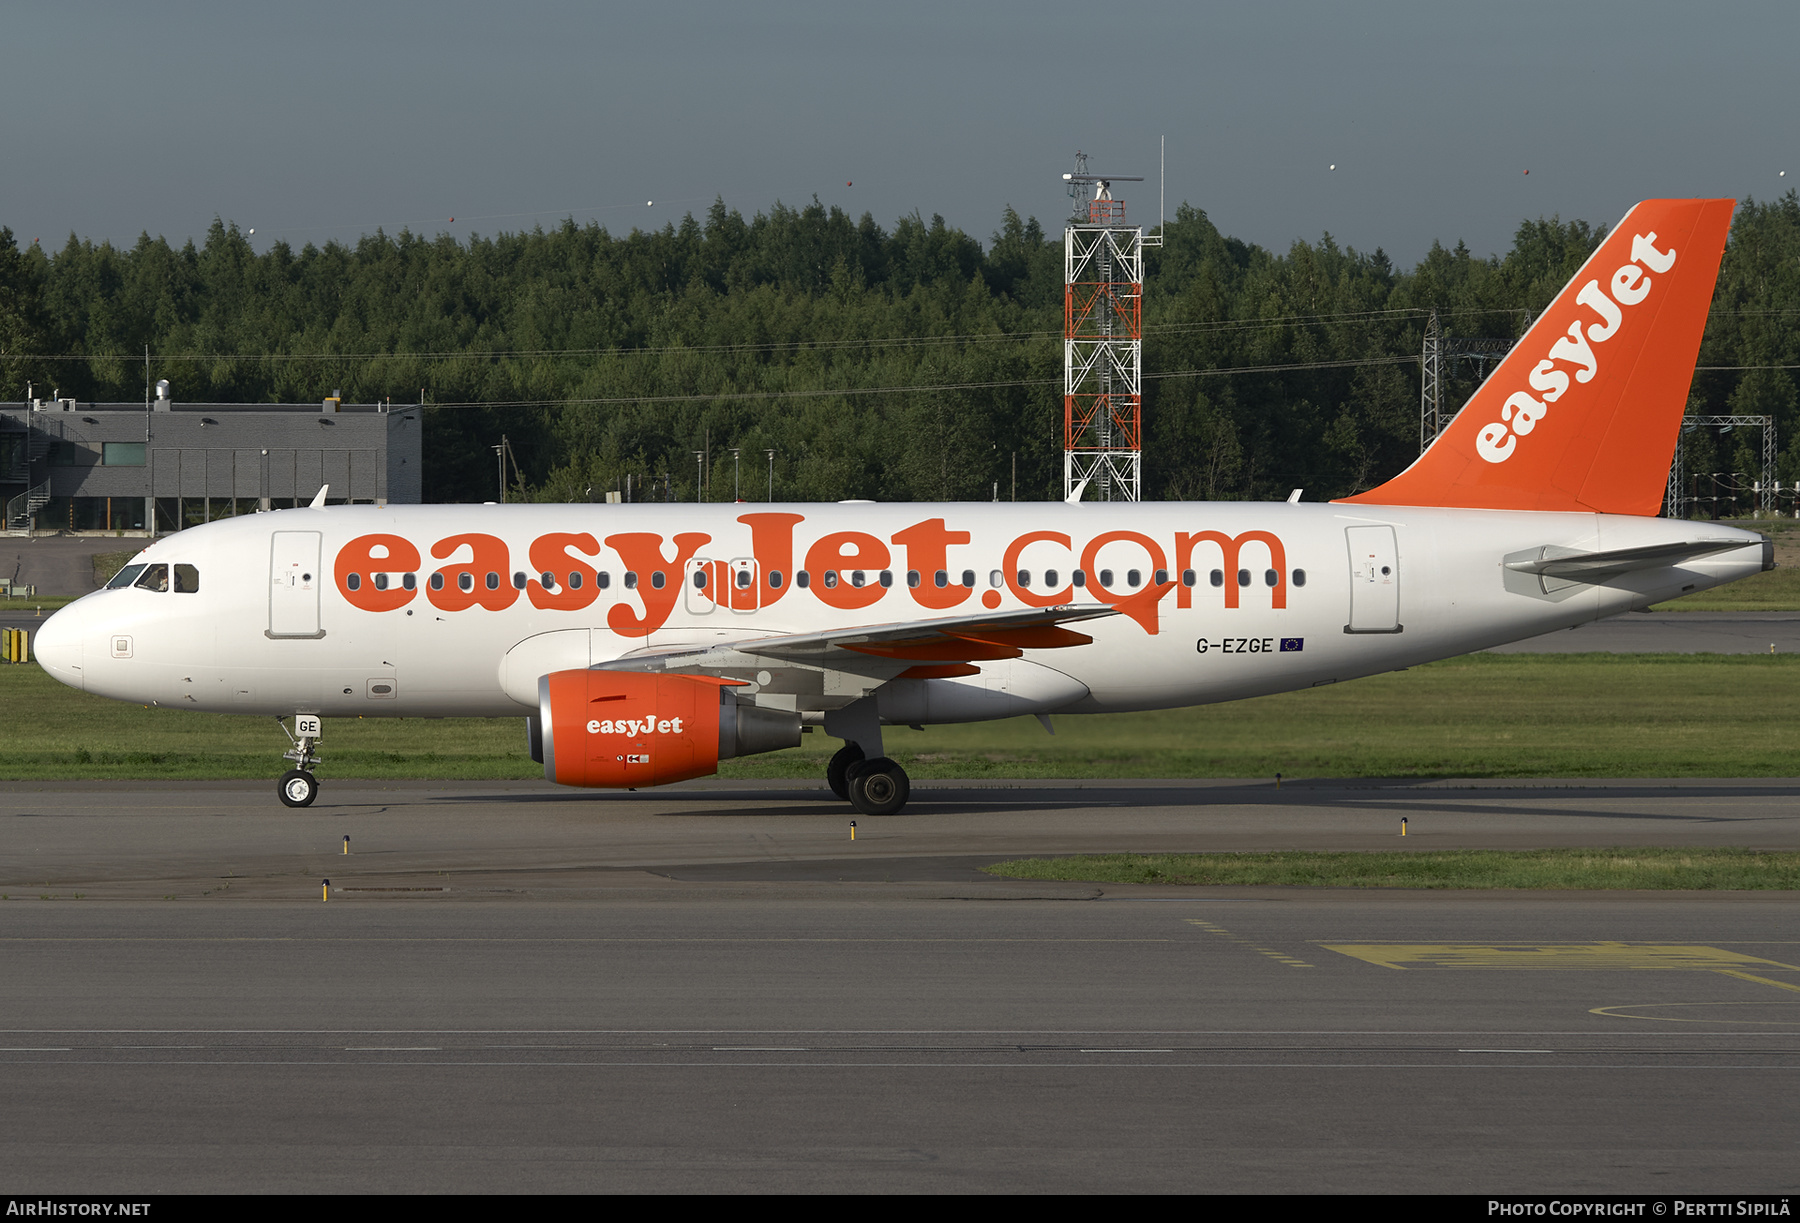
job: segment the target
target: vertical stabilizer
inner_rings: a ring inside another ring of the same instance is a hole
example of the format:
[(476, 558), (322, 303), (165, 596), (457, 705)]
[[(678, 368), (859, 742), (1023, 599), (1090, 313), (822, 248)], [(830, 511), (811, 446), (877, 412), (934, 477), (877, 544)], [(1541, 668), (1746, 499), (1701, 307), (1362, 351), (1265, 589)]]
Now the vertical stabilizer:
[(1645, 200), (1629, 212), (1425, 453), (1403, 473), (1369, 492), (1343, 499), (1349, 503), (1655, 515), (1661, 503), (1735, 202), (1728, 200)]

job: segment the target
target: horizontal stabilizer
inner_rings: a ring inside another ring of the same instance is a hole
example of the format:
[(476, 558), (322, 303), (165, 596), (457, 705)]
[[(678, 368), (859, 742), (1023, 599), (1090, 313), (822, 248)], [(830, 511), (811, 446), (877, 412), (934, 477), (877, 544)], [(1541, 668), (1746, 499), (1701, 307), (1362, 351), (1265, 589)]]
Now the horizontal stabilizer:
[(1508, 570), (1575, 582), (1593, 584), (1634, 571), (1671, 566), (1721, 552), (1740, 549), (1750, 545), (1739, 538), (1683, 541), (1598, 552), (1583, 553), (1553, 545), (1532, 550), (1536, 555), (1528, 553), (1507, 558), (1503, 563)]

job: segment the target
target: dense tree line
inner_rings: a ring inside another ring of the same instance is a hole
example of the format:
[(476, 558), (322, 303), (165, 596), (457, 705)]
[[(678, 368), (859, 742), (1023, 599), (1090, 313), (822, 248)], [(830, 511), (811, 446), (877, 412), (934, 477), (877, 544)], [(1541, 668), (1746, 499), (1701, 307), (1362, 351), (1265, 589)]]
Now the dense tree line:
[[(88, 400), (139, 399), (149, 366), (184, 402), (313, 401), (340, 389), (348, 400), (425, 401), (428, 500), (493, 500), (497, 481), (493, 447), (505, 434), (517, 459), (510, 496), (596, 500), (627, 483), (680, 499), (732, 497), (735, 448), (746, 498), (766, 497), (770, 459), (778, 499), (973, 499), (1060, 496), (1062, 236), (1008, 210), (986, 246), (937, 218), (905, 217), (890, 229), (814, 204), (745, 217), (717, 202), (704, 218), (617, 237), (592, 224), (459, 240), (377, 232), (353, 245), (275, 246), (258, 256), (235, 226), (216, 221), (200, 246), (143, 237), (129, 250), (73, 237), (54, 255), (0, 233), (0, 395), (23, 399), (27, 384)], [(1369, 487), (1403, 468), (1418, 451), (1419, 351), (1430, 311), (1451, 336), (1516, 337), (1604, 236), (1583, 221), (1527, 220), (1502, 258), (1437, 245), (1410, 271), (1324, 238), (1277, 253), (1221, 235), (1201, 210), (1183, 205), (1147, 257), (1145, 301), (1145, 496), (1155, 498), (1273, 498), (1299, 486), (1322, 498)], [(1770, 203), (1746, 202), (1737, 213), (1700, 364), (1690, 400), (1690, 412), (1774, 413), (1784, 440), (1783, 479), (1800, 479), (1800, 412), (1790, 365), (1800, 365), (1800, 203), (1792, 192)], [(1755, 471), (1756, 437), (1692, 435), (1692, 466)], [(1465, 363), (1452, 369), (1452, 402), (1467, 396), (1479, 371)]]

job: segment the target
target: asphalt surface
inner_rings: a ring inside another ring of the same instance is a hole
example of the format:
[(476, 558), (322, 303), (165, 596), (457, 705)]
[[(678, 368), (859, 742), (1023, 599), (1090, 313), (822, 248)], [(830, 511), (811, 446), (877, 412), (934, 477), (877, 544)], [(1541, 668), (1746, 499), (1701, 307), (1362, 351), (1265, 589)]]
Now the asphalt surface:
[(1085, 850), (1678, 844), (1800, 848), (1800, 780), (1556, 783), (1097, 783), (920, 784), (907, 816), (857, 820), (817, 787), (712, 783), (601, 798), (529, 784), (327, 783), (314, 809), (282, 809), (267, 784), (7, 783), (0, 791), (0, 1047), (8, 1107), (0, 1111), (0, 1177), (12, 1193), (315, 1191), (1061, 1191), (1790, 1193), (1800, 1179), (1792, 1154), (1800, 1051), (1800, 903), (1784, 893), (1473, 893), (1044, 884), (986, 876), (975, 867), (1004, 857)]
[(41, 535), (33, 537), (15, 534), (0, 535), (0, 574), (13, 579), (18, 586), (34, 585), (39, 595), (64, 597), (83, 594), (96, 588), (91, 558), (98, 553), (140, 550), (151, 542), (146, 536), (126, 537), (106, 535)]

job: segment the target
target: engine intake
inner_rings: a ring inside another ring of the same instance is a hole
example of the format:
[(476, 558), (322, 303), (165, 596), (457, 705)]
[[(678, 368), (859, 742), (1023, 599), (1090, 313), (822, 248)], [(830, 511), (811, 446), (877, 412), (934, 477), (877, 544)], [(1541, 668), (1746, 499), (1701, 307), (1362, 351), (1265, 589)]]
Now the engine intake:
[(538, 685), (543, 764), (547, 779), (564, 785), (605, 788), (627, 788), (658, 785), (714, 773), (720, 760), (798, 746), (801, 734), (799, 714), (742, 703), (730, 690), (741, 682), (704, 676), (570, 669), (541, 676)]

